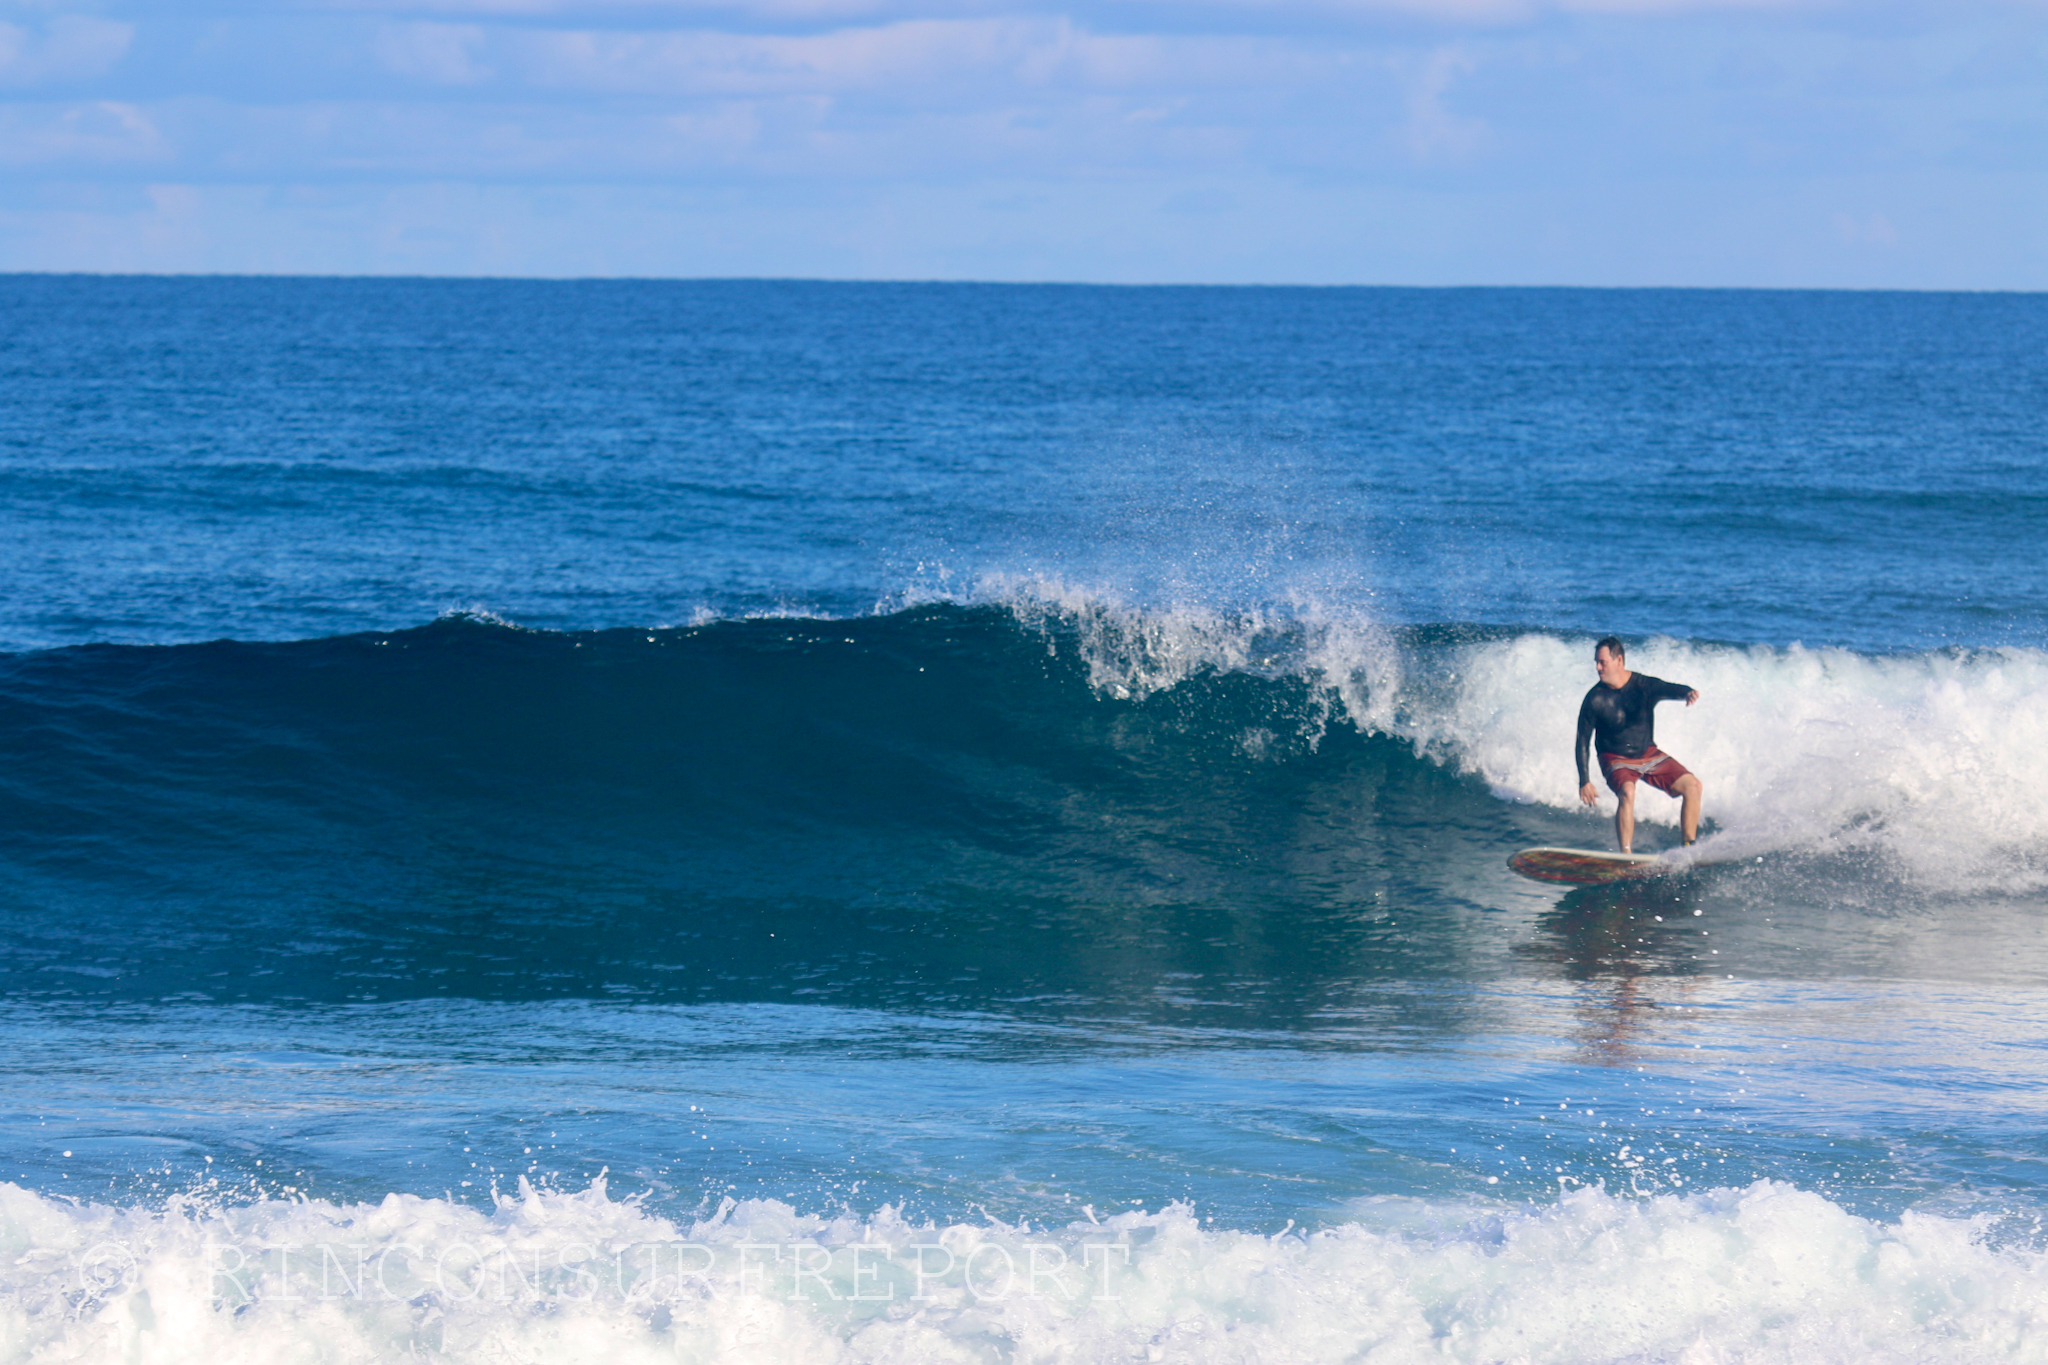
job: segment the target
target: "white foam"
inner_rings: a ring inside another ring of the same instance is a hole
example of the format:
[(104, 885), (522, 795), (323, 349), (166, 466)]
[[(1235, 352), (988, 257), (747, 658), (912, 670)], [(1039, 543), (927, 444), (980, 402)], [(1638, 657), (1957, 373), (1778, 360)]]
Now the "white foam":
[[(1787, 849), (1876, 851), (1913, 876), (1958, 888), (2025, 890), (2048, 884), (2048, 769), (2035, 760), (2048, 742), (2048, 653), (2019, 649), (1874, 658), (1837, 649), (1706, 647), (1659, 639), (1636, 647), (1628, 661), (1639, 671), (1699, 688), (1699, 706), (1663, 703), (1657, 714), (1657, 742), (1701, 776), (1723, 854)], [(1568, 808), (1576, 805), (1576, 773), (1570, 761), (1579, 698), (1593, 682), (1590, 641), (1526, 636), (1459, 650), (1456, 684), (1436, 707), (1412, 714), (1412, 738), (1459, 768), (1479, 774), (1505, 796)], [(1638, 798), (1638, 818), (1675, 824), (1678, 804), (1653, 794)]]
[(268, 1200), (231, 1207), (189, 1200), (154, 1209), (69, 1203), (0, 1184), (0, 1355), (15, 1361), (225, 1362), (644, 1362), (1287, 1361), (1748, 1362), (2035, 1361), (2048, 1354), (2048, 1255), (1989, 1246), (1981, 1223), (1910, 1213), (1894, 1222), (1859, 1218), (1813, 1193), (1767, 1181), (1744, 1189), (1637, 1200), (1581, 1189), (1544, 1208), (1364, 1201), (1347, 1221), (1306, 1235), (1214, 1230), (1184, 1205), (1052, 1227), (911, 1224), (887, 1209), (870, 1218), (805, 1216), (780, 1203), (730, 1204), (697, 1223), (669, 1221), (595, 1187), (577, 1194), (524, 1190), (488, 1209), (396, 1194), (371, 1204)]

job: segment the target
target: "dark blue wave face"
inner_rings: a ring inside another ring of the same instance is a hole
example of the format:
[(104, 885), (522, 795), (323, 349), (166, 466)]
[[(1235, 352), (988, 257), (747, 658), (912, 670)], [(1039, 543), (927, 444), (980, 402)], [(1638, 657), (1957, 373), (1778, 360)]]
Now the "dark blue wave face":
[(12, 554), (0, 644), (308, 638), (410, 625), (464, 607), (556, 629), (653, 625), (787, 607), (818, 615), (858, 614), (915, 589), (966, 593), (989, 575), (1047, 576), (1132, 598), (1234, 607), (1313, 598), (1395, 623), (1450, 621), (1876, 649), (2041, 643), (2048, 635), (2048, 500), (2037, 417), (2048, 397), (2048, 300), (2035, 296), (1537, 290), (1176, 289), (636, 282), (172, 280), (0, 278), (0, 521)]
[(407, 632), (287, 644), (73, 649), (16, 658), (0, 683), (0, 744), (11, 757), (0, 806), (0, 848), (14, 924), (5, 990), (16, 995), (386, 1000), (443, 993), (508, 999), (619, 993), (653, 999), (816, 999), (864, 1003), (1082, 999), (1121, 1008), (1183, 972), (1218, 974), (1226, 984), (1281, 976), (1430, 971), (1430, 949), (1358, 922), (1417, 851), (1371, 829), (1339, 833), (1372, 806), (1447, 814), (1445, 834), (1505, 825), (1486, 797), (1391, 744), (1341, 729), (1290, 765), (1249, 761), (1236, 741), (1248, 722), (1298, 720), (1313, 709), (1301, 684), (1221, 678), (1141, 704), (1103, 702), (1065, 658), (999, 611), (940, 607), (861, 622), (757, 621), (682, 631), (543, 634), (454, 619)]

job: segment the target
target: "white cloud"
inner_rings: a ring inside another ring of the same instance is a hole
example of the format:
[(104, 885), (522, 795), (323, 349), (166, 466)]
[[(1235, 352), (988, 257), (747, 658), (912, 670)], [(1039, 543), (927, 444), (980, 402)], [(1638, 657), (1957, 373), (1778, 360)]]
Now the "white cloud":
[(910, 17), (945, 17), (981, 15), (1010, 8), (997, 0), (331, 0), (320, 7), (334, 11), (518, 18), (612, 18), (623, 11), (650, 12), (682, 18), (715, 18), (720, 20), (830, 23)]
[(0, 105), (0, 165), (19, 167), (42, 165), (64, 167), (160, 161), (169, 155), (170, 147), (148, 115), (132, 103), (97, 101), (68, 106)]
[(729, 163), (737, 161), (755, 148), (763, 138), (764, 122), (759, 109), (749, 104), (734, 103), (702, 113), (673, 115), (664, 121), (670, 145), (685, 148), (701, 159)]
[(641, 100), (603, 110), (476, 101), (346, 102), (259, 107), (208, 101), (181, 102), (165, 111), (179, 144), (191, 149), (179, 165), (181, 176), (434, 179), (517, 178), (556, 183), (703, 176), (708, 180), (843, 181), (871, 178), (1027, 173), (1080, 178), (1149, 176), (1165, 168), (1234, 165), (1243, 161), (1245, 132), (1216, 118), (1162, 118), (1154, 102), (1109, 95), (1027, 102), (994, 98), (975, 107), (848, 111), (832, 97), (800, 93), (759, 98), (717, 96), (693, 101), (689, 107), (646, 108)]
[(1887, 247), (1897, 246), (1899, 240), (1897, 231), (1887, 216), (1880, 212), (1861, 217), (1845, 213), (1837, 213), (1834, 218), (1837, 234), (1844, 243), (1855, 245), (1869, 244)]
[(1444, 98), (1454, 78), (1475, 72), (1478, 62), (1461, 48), (1442, 48), (1430, 53), (1411, 77), (1402, 134), (1409, 151), (1419, 160), (1430, 161), (1455, 159), (1470, 155), (1482, 144), (1488, 130), (1484, 120), (1457, 115), (1445, 106)]
[(799, 35), (766, 35), (725, 32), (503, 31), (490, 49), (492, 61), (509, 78), (547, 88), (588, 92), (760, 97), (802, 95), (884, 94), (914, 102), (936, 99), (988, 102), (996, 89), (1082, 91), (1181, 90), (1206, 87), (1243, 88), (1265, 81), (1285, 81), (1331, 63), (1327, 55), (1276, 39), (1095, 34), (1060, 17), (910, 21)]
[(88, 79), (107, 73), (126, 53), (134, 36), (134, 25), (84, 15), (58, 15), (47, 20), (35, 30), (0, 22), (0, 87), (21, 88), (69, 80)]
[[(324, 7), (343, 11), (530, 18), (610, 18), (626, 10), (742, 24), (753, 22), (831, 24), (909, 20), (953, 20), (1035, 13), (1063, 13), (1084, 23), (1090, 21), (1091, 3), (1031, 6), (1014, 0), (328, 0)], [(1553, 13), (1670, 14), (1718, 10), (1797, 9), (1839, 9), (1841, 0), (1149, 0), (1160, 11), (1257, 14), (1267, 26), (1298, 20), (1320, 21), (1334, 14), (1421, 20), (1451, 26), (1491, 27), (1535, 21)], [(1933, 8), (1938, 0), (1897, 0), (1898, 8)], [(1979, 0), (1988, 5), (2025, 6), (2039, 0)]]
[[(1401, 13), (1454, 25), (1493, 25), (1532, 21), (1550, 13), (1635, 14), (1668, 14), (1717, 10), (1812, 9), (1830, 7), (1831, 0), (1328, 0), (1327, 7), (1353, 11)], [(1314, 8), (1314, 0), (1304, 0), (1300, 8)]]
[(1719, 10), (1814, 9), (1827, 7), (1812, 0), (1559, 0), (1558, 8), (1568, 12), (1603, 14), (1672, 14)]
[(493, 73), (478, 63), (474, 54), (486, 41), (487, 34), (481, 26), (425, 22), (410, 23), (388, 23), (380, 26), (375, 41), (376, 56), (384, 67), (395, 74), (422, 78), (439, 84), (462, 85), (481, 83)]
[(755, 35), (713, 32), (638, 34), (580, 32), (533, 36), (531, 74), (540, 84), (586, 90), (656, 90), (693, 93), (760, 94), (845, 91), (907, 86), (999, 68), (1012, 73), (1029, 62), (1042, 67), (1049, 59), (1046, 49), (1062, 47), (1063, 23), (1000, 21), (920, 21), (802, 36)]

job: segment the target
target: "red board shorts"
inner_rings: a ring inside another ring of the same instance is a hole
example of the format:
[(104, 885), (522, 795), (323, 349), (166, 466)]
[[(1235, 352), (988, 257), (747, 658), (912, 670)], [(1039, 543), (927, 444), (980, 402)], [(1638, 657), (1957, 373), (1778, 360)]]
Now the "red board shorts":
[(1673, 757), (1652, 745), (1639, 759), (1604, 753), (1598, 755), (1601, 772), (1611, 790), (1619, 797), (1623, 794), (1623, 785), (1643, 782), (1671, 795), (1677, 795), (1671, 790), (1678, 780), (1689, 775), (1689, 771)]

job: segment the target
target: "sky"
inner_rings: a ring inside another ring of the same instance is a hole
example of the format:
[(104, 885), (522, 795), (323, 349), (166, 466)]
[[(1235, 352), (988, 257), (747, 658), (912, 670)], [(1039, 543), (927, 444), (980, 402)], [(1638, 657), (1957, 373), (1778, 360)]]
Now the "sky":
[(955, 279), (1126, 282), (2048, 289), (2048, 0), (568, 0), (0, 0), (0, 271)]

